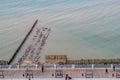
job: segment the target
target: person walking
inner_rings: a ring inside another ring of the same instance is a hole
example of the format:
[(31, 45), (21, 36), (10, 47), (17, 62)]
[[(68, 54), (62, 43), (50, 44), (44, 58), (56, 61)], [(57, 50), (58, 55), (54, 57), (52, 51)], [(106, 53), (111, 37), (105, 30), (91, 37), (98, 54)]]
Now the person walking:
[(44, 65), (42, 63), (41, 71), (44, 72)]

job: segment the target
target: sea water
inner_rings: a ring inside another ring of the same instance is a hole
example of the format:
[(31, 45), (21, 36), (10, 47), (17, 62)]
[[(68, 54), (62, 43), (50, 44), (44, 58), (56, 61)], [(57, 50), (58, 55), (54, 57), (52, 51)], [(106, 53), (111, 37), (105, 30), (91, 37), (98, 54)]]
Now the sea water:
[[(30, 29), (35, 20), (38, 19), (39, 21), (36, 27), (38, 28), (45, 27), (49, 27), (51, 28), (51, 32), (47, 40), (45, 45), (42, 50), (40, 57), (41, 60), (44, 60), (44, 55), (51, 54), (64, 54), (68, 55), (68, 59), (81, 59), (85, 58), (86, 59), (90, 58), (94, 59), (99, 58), (119, 58), (120, 54), (120, 4), (120, 0), (0, 0), (0, 55), (0, 59), (6, 60), (10, 59), (11, 56), (15, 51), (27, 33)], [(23, 46), (16, 58), (15, 61), (23, 55), (27, 47), (31, 42), (32, 36), (33, 36), (35, 31), (34, 30), (32, 35), (28, 38), (26, 42)]]

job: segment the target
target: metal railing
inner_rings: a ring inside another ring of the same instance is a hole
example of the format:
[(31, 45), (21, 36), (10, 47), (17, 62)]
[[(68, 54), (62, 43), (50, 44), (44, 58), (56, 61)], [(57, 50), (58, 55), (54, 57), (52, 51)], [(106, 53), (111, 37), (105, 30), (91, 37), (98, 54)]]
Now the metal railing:
[[(73, 65), (75, 64), (71, 65), (61, 65), (51, 64), (48, 64), (44, 65), (44, 68), (47, 69), (64, 69), (62, 68), (69, 69), (73, 69), (86, 68), (113, 68), (114, 65), (115, 67), (116, 68), (120, 68), (120, 64), (88, 64), (84, 65), (86, 64), (81, 65), (83, 64), (79, 65)], [(0, 69), (28, 69), (26, 68), (33, 69), (40, 69), (41, 67), (41, 65), (33, 65), (29, 66), (25, 65), (27, 66), (21, 65), (0, 65)]]

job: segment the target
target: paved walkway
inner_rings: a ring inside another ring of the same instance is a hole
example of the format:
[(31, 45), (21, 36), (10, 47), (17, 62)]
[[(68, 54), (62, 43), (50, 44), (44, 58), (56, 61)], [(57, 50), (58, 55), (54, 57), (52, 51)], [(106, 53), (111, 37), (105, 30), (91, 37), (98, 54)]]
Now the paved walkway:
[[(88, 79), (82, 78), (74, 78), (70, 80), (120, 80), (120, 79), (110, 78), (86, 78)], [(33, 79), (29, 79), (32, 80), (64, 80), (64, 78), (35, 78)], [(7, 79), (0, 79), (1, 80), (30, 80), (28, 79), (22, 79), (24, 78), (20, 79), (14, 79), (10, 78), (12, 79), (9, 78)]]
[[(106, 69), (59, 69), (63, 71), (63, 76), (64, 78), (66, 74), (67, 74), (73, 78), (87, 78), (85, 77), (94, 78), (116, 78), (116, 77), (118, 73), (118, 77), (120, 77), (120, 72), (117, 73), (117, 69), (116, 71), (113, 71), (113, 69), (108, 69), (108, 72), (106, 72)], [(36, 70), (32, 70), (33, 78), (52, 78), (52, 74), (55, 74), (55, 70), (57, 69), (45, 69), (44, 73), (43, 71), (42, 73), (41, 69), (34, 69)], [(3, 70), (4, 72), (4, 76), (6, 79), (9, 78), (20, 78), (25, 79), (26, 77), (22, 75), (25, 74), (26, 70), (20, 70), (16, 69), (18, 70), (6, 69), (8, 70)]]

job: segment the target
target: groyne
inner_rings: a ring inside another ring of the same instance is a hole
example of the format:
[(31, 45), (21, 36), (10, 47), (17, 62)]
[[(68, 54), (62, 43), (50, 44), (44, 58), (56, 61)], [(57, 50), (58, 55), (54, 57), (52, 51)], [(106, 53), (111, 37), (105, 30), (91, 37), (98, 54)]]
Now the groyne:
[(23, 40), (14, 53), (12, 57), (8, 62), (7, 60), (8, 64), (9, 64), (13, 61), (15, 57), (22, 47), (25, 42), (29, 36), (31, 32), (32, 32), (38, 21), (38, 18), (34, 23), (29, 31)]

